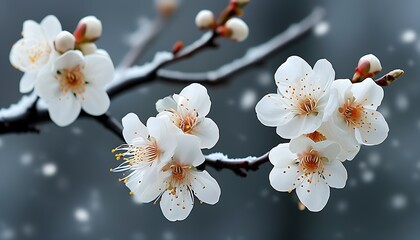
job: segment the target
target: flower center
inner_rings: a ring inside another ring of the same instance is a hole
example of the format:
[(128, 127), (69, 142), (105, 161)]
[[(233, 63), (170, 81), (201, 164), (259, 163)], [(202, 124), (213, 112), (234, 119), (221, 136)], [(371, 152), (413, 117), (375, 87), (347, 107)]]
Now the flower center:
[(318, 142), (323, 141), (328, 139), (320, 132), (316, 131), (315, 132), (307, 134), (306, 133), (306, 137), (307, 137), (314, 141), (314, 142)]
[(362, 105), (356, 102), (354, 97), (351, 99), (347, 99), (343, 106), (339, 107), (338, 110), (340, 114), (341, 114), (347, 125), (348, 126), (354, 127), (358, 127), (360, 126), (362, 121), (363, 111), (364, 109)]
[(189, 114), (186, 116), (182, 118), (181, 116), (178, 126), (184, 133), (190, 133), (195, 125), (196, 125), (198, 118), (198, 113), (194, 114)]
[(187, 170), (191, 168), (191, 166), (184, 166), (175, 161), (171, 161), (171, 162), (165, 165), (161, 170), (165, 172), (170, 170), (171, 172), (171, 184), (169, 185), (173, 186), (178, 184), (184, 181), (185, 177), (186, 179)]
[(312, 149), (308, 152), (305, 152), (298, 155), (298, 159), (300, 160), (299, 165), (299, 167), (305, 174), (314, 173), (317, 171), (322, 171), (323, 169), (323, 159), (322, 157), (318, 155), (318, 152)]
[(157, 159), (159, 158), (160, 153), (156, 140), (153, 138), (151, 138), (149, 143), (144, 145), (137, 146), (133, 145), (125, 145), (127, 144), (121, 145), (121, 146), (114, 149), (113, 152), (118, 151), (126, 151), (122, 153), (118, 153), (115, 155), (117, 160), (118, 160), (122, 157), (130, 166), (133, 166), (142, 163), (151, 163)]
[(317, 102), (312, 98), (305, 98), (300, 101), (298, 105), (299, 114), (303, 115), (316, 114), (317, 112)]
[(78, 94), (82, 94), (86, 89), (86, 84), (84, 76), (83, 71), (84, 66), (79, 65), (72, 69), (68, 69), (58, 70), (57, 73), (56, 80), (57, 78), (60, 82), (60, 91), (63, 93), (67, 93), (70, 89), (73, 93)]

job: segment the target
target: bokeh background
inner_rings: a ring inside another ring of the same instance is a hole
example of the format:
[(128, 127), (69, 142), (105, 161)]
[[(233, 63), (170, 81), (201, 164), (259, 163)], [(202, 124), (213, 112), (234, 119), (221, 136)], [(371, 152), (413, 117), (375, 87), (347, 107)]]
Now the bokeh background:
[[(119, 175), (108, 171), (118, 164), (109, 150), (122, 143), (119, 139), (97, 123), (86, 119), (80, 120), (63, 129), (51, 124), (43, 125), (41, 134), (0, 136), (0, 240), (22, 239), (59, 240), (75, 239), (120, 240), (182, 240), (325, 239), (420, 239), (420, 159), (419, 155), (420, 111), (417, 105), (420, 101), (419, 64), (420, 42), (416, 33), (420, 31), (419, 0), (396, 1), (392, 0), (372, 1), (254, 0), (247, 8), (244, 18), (251, 30), (251, 36), (244, 42), (239, 44), (220, 39), (220, 49), (208, 51), (170, 67), (174, 69), (196, 72), (213, 69), (243, 55), (247, 48), (262, 43), (310, 13), (316, 7), (322, 7), (328, 12), (323, 22), (317, 26), (314, 32), (269, 59), (265, 63), (233, 77), (225, 84), (207, 87), (213, 103), (210, 116), (219, 124), (221, 138), (212, 151), (221, 151), (235, 157), (262, 154), (283, 141), (275, 133), (275, 129), (264, 126), (258, 122), (254, 109), (255, 103), (265, 94), (276, 91), (272, 73), (291, 55), (300, 55), (312, 65), (320, 58), (327, 58), (334, 66), (337, 78), (350, 78), (360, 56), (371, 52), (381, 59), (384, 72), (400, 67), (407, 72), (404, 77), (385, 89), (385, 98), (380, 108), (391, 128), (388, 139), (378, 147), (363, 147), (356, 159), (345, 164), (350, 175), (344, 190), (333, 189), (327, 206), (319, 213), (298, 210), (296, 195), (276, 192), (269, 184), (268, 177), (271, 166), (266, 164), (243, 179), (226, 170), (220, 171), (208, 170), (218, 181), (222, 189), (221, 201), (215, 206), (197, 204), (186, 221), (171, 223), (165, 219), (158, 205), (134, 203), (125, 186), (117, 181)], [(152, 0), (60, 1), (0, 0), (0, 107), (6, 107), (20, 99), (18, 85), (21, 73), (11, 67), (8, 58), (10, 47), (20, 36), (23, 21), (30, 18), (39, 21), (48, 14), (55, 14), (61, 21), (64, 29), (72, 31), (81, 17), (94, 14), (103, 21), (103, 36), (97, 44), (109, 52), (116, 65), (130, 48), (126, 40), (138, 27), (138, 22), (153, 19), (156, 13)], [(183, 0), (180, 8), (161, 35), (149, 48), (139, 64), (150, 61), (157, 50), (169, 50), (174, 42), (180, 39), (189, 44), (203, 34), (194, 26), (194, 15), (201, 9), (209, 9), (217, 12), (224, 8), (228, 0)], [(155, 81), (128, 92), (112, 101), (110, 113), (119, 119), (129, 112), (136, 112), (143, 121), (157, 113), (154, 107), (156, 100), (179, 91), (185, 86)]]

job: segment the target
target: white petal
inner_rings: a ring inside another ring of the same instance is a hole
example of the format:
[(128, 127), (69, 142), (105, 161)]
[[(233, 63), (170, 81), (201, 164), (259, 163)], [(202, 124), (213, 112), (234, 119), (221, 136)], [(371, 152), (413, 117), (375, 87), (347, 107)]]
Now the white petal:
[(199, 143), (199, 139), (196, 137), (192, 135), (182, 134), (184, 135), (176, 135), (177, 141), (177, 146), (174, 153), (173, 159), (178, 162), (184, 165), (188, 165), (197, 166), (201, 164), (205, 161), (204, 155), (202, 153), (200, 149)]
[(56, 59), (54, 65), (55, 63), (55, 69), (59, 70), (64, 69), (72, 69), (78, 66), (79, 65), (84, 65), (85, 63), (84, 57), (83, 56), (81, 52), (77, 50), (70, 50), (72, 51), (68, 51)]
[(297, 155), (293, 153), (289, 150), (289, 145), (288, 143), (284, 143), (278, 145), (269, 151), (269, 159), (270, 161), (275, 167), (284, 168), (290, 165), (297, 157)]
[(339, 96), (344, 96), (346, 92), (347, 92), (352, 88), (352, 84), (350, 80), (348, 79), (338, 79), (332, 82), (332, 88), (336, 89), (338, 93)]
[(311, 211), (316, 212), (321, 211), (325, 206), (328, 201), (330, 194), (330, 189), (327, 183), (324, 179), (320, 178), (318, 174), (311, 174), (301, 182), (299, 186), (296, 187), (296, 192), (300, 201)]
[[(200, 117), (204, 117), (208, 114), (210, 110), (211, 104), (210, 98), (205, 87), (200, 84), (196, 83), (193, 83), (186, 87), (181, 91), (179, 95), (186, 99), (184, 99), (180, 98), (183, 100), (182, 103), (184, 103), (190, 111), (196, 111), (199, 115)], [(181, 103), (181, 102), (178, 102), (178, 106)]]
[(296, 188), (296, 185), (297, 179), (300, 174), (296, 165), (293, 161), (289, 161), (289, 165), (285, 167), (277, 167), (275, 166), (270, 173), (269, 176), (270, 185), (276, 190), (281, 192), (290, 191)]
[(81, 104), (72, 93), (68, 92), (67, 94), (60, 95), (59, 97), (48, 102), (48, 108), (51, 119), (54, 122), (59, 126), (63, 127), (70, 124), (76, 120), (80, 112), (81, 108)]
[(376, 111), (368, 109), (364, 109), (364, 115), (365, 117), (361, 126), (362, 127), (356, 128), (355, 134), (357, 140), (360, 144), (367, 145), (376, 145), (382, 143), (386, 139), (388, 135), (389, 129), (388, 125), (382, 114)]
[(297, 56), (290, 56), (286, 61), (286, 62), (279, 66), (274, 76), (277, 86), (281, 82), (290, 82), (288, 83), (299, 81), (302, 79), (306, 78), (310, 73), (311, 75), (312, 70), (311, 66), (304, 60), (301, 58)]
[(204, 118), (196, 125), (195, 125), (190, 134), (191, 134), (198, 137), (200, 141), (200, 147), (209, 149), (213, 147), (217, 142), (219, 139), (219, 130), (216, 124), (212, 119), (208, 118)]
[(338, 102), (338, 93), (336, 89), (332, 89), (328, 92), (330, 93), (326, 96), (323, 96), (320, 100), (319, 98), (318, 107), (320, 109), (322, 109), (323, 113), (323, 122), (328, 121), (331, 117), (336, 110), (337, 112)]
[(156, 103), (156, 109), (159, 113), (166, 110), (177, 110), (177, 104), (173, 98), (172, 96), (168, 96), (162, 99), (159, 99)]
[(104, 86), (108, 83), (112, 81), (114, 77), (114, 67), (112, 62), (110, 58), (101, 55), (93, 54), (94, 55), (89, 55), (85, 57), (85, 69), (84, 71), (85, 81), (90, 84), (94, 84), (100, 86)]
[(25, 72), (20, 81), (19, 89), (21, 93), (27, 93), (33, 90), (33, 89), (35, 85), (35, 81), (37, 77), (37, 74), (32, 73), (28, 72)]
[(138, 138), (147, 139), (149, 134), (147, 129), (145, 125), (141, 122), (136, 114), (132, 113), (128, 113), (125, 117), (122, 118), (123, 131), (123, 135), (125, 140), (128, 144), (133, 144), (133, 140), (137, 139)]
[(324, 140), (326, 141), (317, 142), (312, 145), (313, 149), (319, 152), (320, 155), (326, 158), (330, 161), (335, 160), (340, 152), (341, 150), (340, 146), (338, 143), (328, 140)]
[(319, 59), (314, 66), (313, 70), (316, 77), (318, 86), (322, 88), (323, 89), (328, 89), (331, 85), (335, 78), (335, 72), (330, 62), (325, 59)]
[(132, 192), (135, 194), (137, 193), (138, 195), (138, 189), (140, 185), (140, 181), (142, 181), (146, 172), (146, 171), (143, 170), (146, 168), (141, 168), (143, 169), (135, 170), (128, 179), (127, 183), (125, 184), (130, 190)]
[(149, 131), (150, 136), (156, 139), (158, 147), (161, 152), (159, 155), (159, 160), (162, 161), (168, 162), (173, 155), (176, 147), (177, 143), (175, 136), (175, 128), (168, 118), (160, 118), (150, 117), (147, 122), (147, 128)]
[(257, 104), (255, 108), (257, 114), (257, 118), (259, 119), (261, 123), (267, 126), (279, 126), (283, 125), (288, 122), (293, 118), (294, 114), (290, 110), (288, 105), (283, 100), (281, 95), (277, 94), (268, 94), (262, 98)]
[(194, 192), (195, 196), (200, 200), (208, 204), (216, 204), (219, 200), (221, 194), (221, 190), (216, 180), (212, 177), (210, 175), (206, 170), (202, 171), (191, 170), (190, 172), (192, 176), (191, 181), (191, 187)]
[(32, 20), (27, 20), (23, 23), (23, 27), (22, 34), (25, 39), (32, 39), (40, 42), (44, 42), (46, 45), (46, 39), (44, 33), (44, 31), (40, 25), (36, 22)]
[(35, 81), (35, 92), (42, 98), (47, 102), (56, 100), (57, 99), (62, 95), (60, 88), (59, 81), (56, 80), (54, 75), (52, 72), (48, 71), (42, 71), (37, 75), (37, 79)]
[(83, 110), (88, 114), (96, 116), (104, 114), (108, 109), (110, 105), (110, 100), (108, 96), (108, 95), (103, 87), (99, 87), (88, 84), (87, 83), (86, 88), (82, 95), (78, 95), (78, 97), (81, 101)]
[(160, 204), (161, 209), (165, 217), (170, 221), (184, 220), (190, 213), (193, 207), (193, 200), (191, 194), (185, 185), (182, 185), (178, 187), (177, 186), (175, 195), (173, 195), (171, 191), (167, 191), (163, 193)]
[(287, 138), (290, 139), (295, 138), (303, 134), (307, 134), (313, 132), (321, 126), (323, 119), (322, 115), (314, 116), (316, 115), (311, 114), (309, 115), (297, 115), (291, 120), (287, 123), (281, 126), (277, 126), (276, 133), (283, 138)]
[(9, 55), (9, 59), (12, 65), (16, 68), (24, 72), (33, 72), (37, 71), (47, 63), (49, 59), (50, 54), (50, 50), (48, 46), (44, 43), (33, 39), (29, 39), (23, 38), (14, 44)]
[(143, 174), (144, 174), (142, 179), (139, 179), (139, 184), (137, 188), (133, 191), (134, 195), (135, 198), (140, 202), (146, 203), (149, 202), (156, 200), (161, 194), (161, 193), (165, 191), (167, 187), (161, 175), (157, 172), (155, 168), (150, 167), (146, 170), (145, 170)]
[(362, 103), (364, 107), (369, 109), (376, 110), (379, 105), (380, 105), (383, 98), (384, 94), (383, 88), (378, 85), (370, 78), (368, 78), (359, 83), (353, 84), (352, 89), (353, 95), (356, 99), (358, 103)]
[(347, 172), (345, 168), (341, 162), (337, 160), (334, 160), (329, 162), (329, 163), (324, 165), (324, 168), (323, 175), (326, 181), (330, 187), (339, 188), (344, 188), (345, 185), (348, 177)]
[(61, 23), (59, 21), (56, 17), (52, 15), (48, 15), (42, 20), (40, 24), (43, 29), (44, 29), (47, 39), (52, 43), (57, 35), (62, 31)]
[(300, 137), (295, 138), (290, 141), (289, 148), (292, 153), (298, 154), (302, 152), (305, 152), (311, 149), (312, 149), (315, 144), (315, 142), (309, 138), (308, 138), (304, 136), (300, 136)]

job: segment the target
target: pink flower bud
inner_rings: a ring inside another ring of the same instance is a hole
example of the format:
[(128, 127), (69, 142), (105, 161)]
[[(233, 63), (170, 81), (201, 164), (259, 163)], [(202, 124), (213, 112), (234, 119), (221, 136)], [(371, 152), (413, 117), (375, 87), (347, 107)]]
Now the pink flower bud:
[(77, 43), (88, 42), (93, 42), (95, 41), (101, 36), (102, 32), (102, 25), (101, 21), (94, 16), (88, 16), (83, 18), (79, 21), (79, 22), (74, 34)]
[(232, 18), (228, 20), (225, 25), (227, 28), (231, 30), (231, 32), (230, 39), (240, 42), (245, 40), (248, 37), (249, 33), (249, 29), (246, 23), (242, 20), (238, 18)]
[(368, 54), (360, 58), (358, 65), (355, 70), (355, 73), (353, 77), (353, 82), (358, 82), (364, 80), (362, 79), (370, 78), (374, 76), (382, 70), (381, 64), (379, 60), (376, 56), (372, 54)]

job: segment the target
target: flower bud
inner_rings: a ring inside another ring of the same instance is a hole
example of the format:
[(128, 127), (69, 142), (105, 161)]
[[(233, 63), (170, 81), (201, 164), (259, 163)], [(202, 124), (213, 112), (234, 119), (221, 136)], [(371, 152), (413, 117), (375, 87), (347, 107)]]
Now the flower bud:
[(355, 70), (355, 73), (353, 77), (353, 82), (359, 82), (363, 80), (363, 79), (370, 78), (374, 76), (382, 70), (381, 64), (379, 60), (376, 56), (372, 54), (368, 54), (360, 58), (358, 65)]
[(79, 21), (79, 22), (74, 34), (77, 43), (88, 42), (93, 42), (95, 41), (101, 36), (102, 32), (102, 25), (101, 21), (94, 16), (88, 16), (83, 18)]
[(81, 52), (85, 55), (93, 54), (96, 53), (97, 49), (97, 47), (95, 43), (82, 43), (84, 44), (79, 44), (78, 47)]
[(210, 29), (215, 23), (215, 18), (213, 12), (212, 12), (208, 10), (201, 10), (197, 15), (195, 19), (195, 23), (198, 28), (203, 29)]
[(238, 18), (232, 18), (228, 20), (225, 25), (231, 32), (229, 38), (235, 41), (236, 41), (240, 42), (245, 40), (248, 37), (249, 33), (249, 29), (246, 23), (242, 20)]
[(75, 46), (75, 38), (70, 32), (66, 31), (62, 31), (55, 37), (54, 44), (55, 50), (61, 54), (70, 50), (73, 50)]
[(175, 12), (179, 5), (179, 0), (155, 0), (156, 7), (159, 13), (164, 16), (168, 16), (172, 15)]

